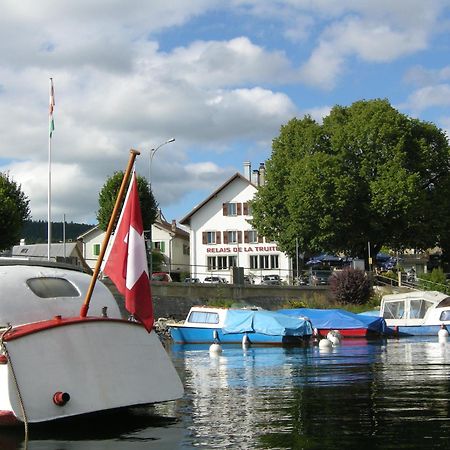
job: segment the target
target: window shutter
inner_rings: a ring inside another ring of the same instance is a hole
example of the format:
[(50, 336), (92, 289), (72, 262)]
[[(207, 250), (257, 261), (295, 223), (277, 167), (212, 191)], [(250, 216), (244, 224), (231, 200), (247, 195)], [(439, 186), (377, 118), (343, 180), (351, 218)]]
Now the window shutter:
[(238, 243), (242, 243), (242, 231), (238, 231)]
[(223, 216), (228, 216), (228, 203), (223, 203)]
[(203, 232), (202, 235), (202, 242), (203, 244), (207, 244), (207, 232)]
[(243, 203), (243, 215), (248, 215), (248, 203)]
[(263, 236), (259, 235), (258, 236), (258, 243), (263, 243)]
[(237, 215), (242, 215), (242, 203), (237, 203)]
[(221, 233), (220, 231), (216, 231), (216, 244), (220, 244), (221, 242)]
[(244, 231), (244, 243), (249, 243), (249, 233), (246, 229), (246, 231)]
[(225, 231), (223, 233), (223, 240), (224, 244), (228, 244), (228, 233), (229, 232)]

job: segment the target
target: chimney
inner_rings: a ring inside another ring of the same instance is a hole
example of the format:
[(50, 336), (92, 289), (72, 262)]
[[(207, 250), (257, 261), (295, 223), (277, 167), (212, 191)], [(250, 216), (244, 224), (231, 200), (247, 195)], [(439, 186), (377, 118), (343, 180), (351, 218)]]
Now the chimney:
[(252, 178), (251, 182), (256, 186), (259, 186), (260, 178), (259, 170), (255, 169), (252, 173)]
[(251, 181), (251, 163), (250, 161), (246, 161), (243, 163), (244, 169), (244, 176), (247, 180)]
[(176, 230), (176, 221), (177, 220), (173, 219), (171, 225), (172, 232), (176, 233), (175, 232)]
[(261, 186), (265, 185), (265, 180), (266, 182), (265, 175), (265, 166), (264, 162), (262, 162), (260, 163), (259, 172), (259, 182)]

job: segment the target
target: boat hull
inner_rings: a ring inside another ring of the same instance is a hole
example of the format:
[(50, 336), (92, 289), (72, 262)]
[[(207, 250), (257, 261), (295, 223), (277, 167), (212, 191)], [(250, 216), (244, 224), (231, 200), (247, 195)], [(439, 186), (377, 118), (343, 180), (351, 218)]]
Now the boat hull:
[[(0, 365), (0, 417), (5, 425), (9, 425), (14, 417), (21, 422), (37, 423), (130, 406), (156, 403), (177, 399), (183, 395), (183, 386), (171, 362), (156, 333), (149, 333), (139, 324), (122, 320), (93, 320), (77, 318), (73, 320), (56, 319), (13, 330), (5, 338), (7, 364)], [(66, 394), (58, 403), (54, 398)]]
[(216, 342), (224, 344), (240, 344), (246, 334), (249, 344), (284, 345), (292, 345), (301, 344), (309, 340), (310, 336), (270, 335), (255, 332), (241, 333), (225, 333), (219, 328), (212, 328), (185, 326), (182, 325), (178, 326), (170, 326), (170, 332), (172, 340), (176, 343), (185, 344), (206, 344)]
[(323, 337), (327, 337), (327, 336), (330, 331), (337, 330), (343, 337), (348, 338), (366, 338), (368, 339), (373, 338), (373, 339), (381, 337), (383, 334), (380, 333), (367, 328), (342, 329), (336, 328), (331, 328), (327, 329), (318, 329), (319, 335)]
[(395, 325), (397, 326), (390, 326), (391, 334), (395, 336), (395, 335), (402, 336), (438, 336), (438, 333), (441, 328), (441, 325), (430, 325), (408, 326), (401, 326)]

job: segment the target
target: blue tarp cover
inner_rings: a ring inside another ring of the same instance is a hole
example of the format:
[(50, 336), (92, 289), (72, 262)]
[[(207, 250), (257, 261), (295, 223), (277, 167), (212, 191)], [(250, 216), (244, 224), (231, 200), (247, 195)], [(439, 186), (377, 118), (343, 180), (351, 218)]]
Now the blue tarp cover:
[(309, 321), (295, 317), (289, 317), (288, 315), (270, 311), (260, 310), (234, 310), (230, 309), (227, 314), (222, 330), (224, 334), (239, 333), (259, 333), (274, 336), (303, 336), (312, 334), (312, 328)]
[(279, 310), (280, 313), (285, 314), (291, 317), (305, 317), (310, 320), (314, 328), (323, 329), (349, 329), (366, 328), (383, 334), (386, 330), (386, 324), (384, 318), (372, 316), (357, 314), (347, 311), (339, 309), (318, 309), (298, 308), (296, 309), (289, 309)]

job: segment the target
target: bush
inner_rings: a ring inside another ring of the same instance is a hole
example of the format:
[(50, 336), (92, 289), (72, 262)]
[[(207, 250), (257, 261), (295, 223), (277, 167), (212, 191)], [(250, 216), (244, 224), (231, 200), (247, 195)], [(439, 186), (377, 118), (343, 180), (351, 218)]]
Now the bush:
[(336, 301), (340, 303), (354, 304), (359, 305), (366, 304), (369, 300), (372, 294), (372, 285), (371, 280), (364, 271), (351, 268), (346, 268), (341, 271), (334, 273), (330, 280), (330, 288)]

